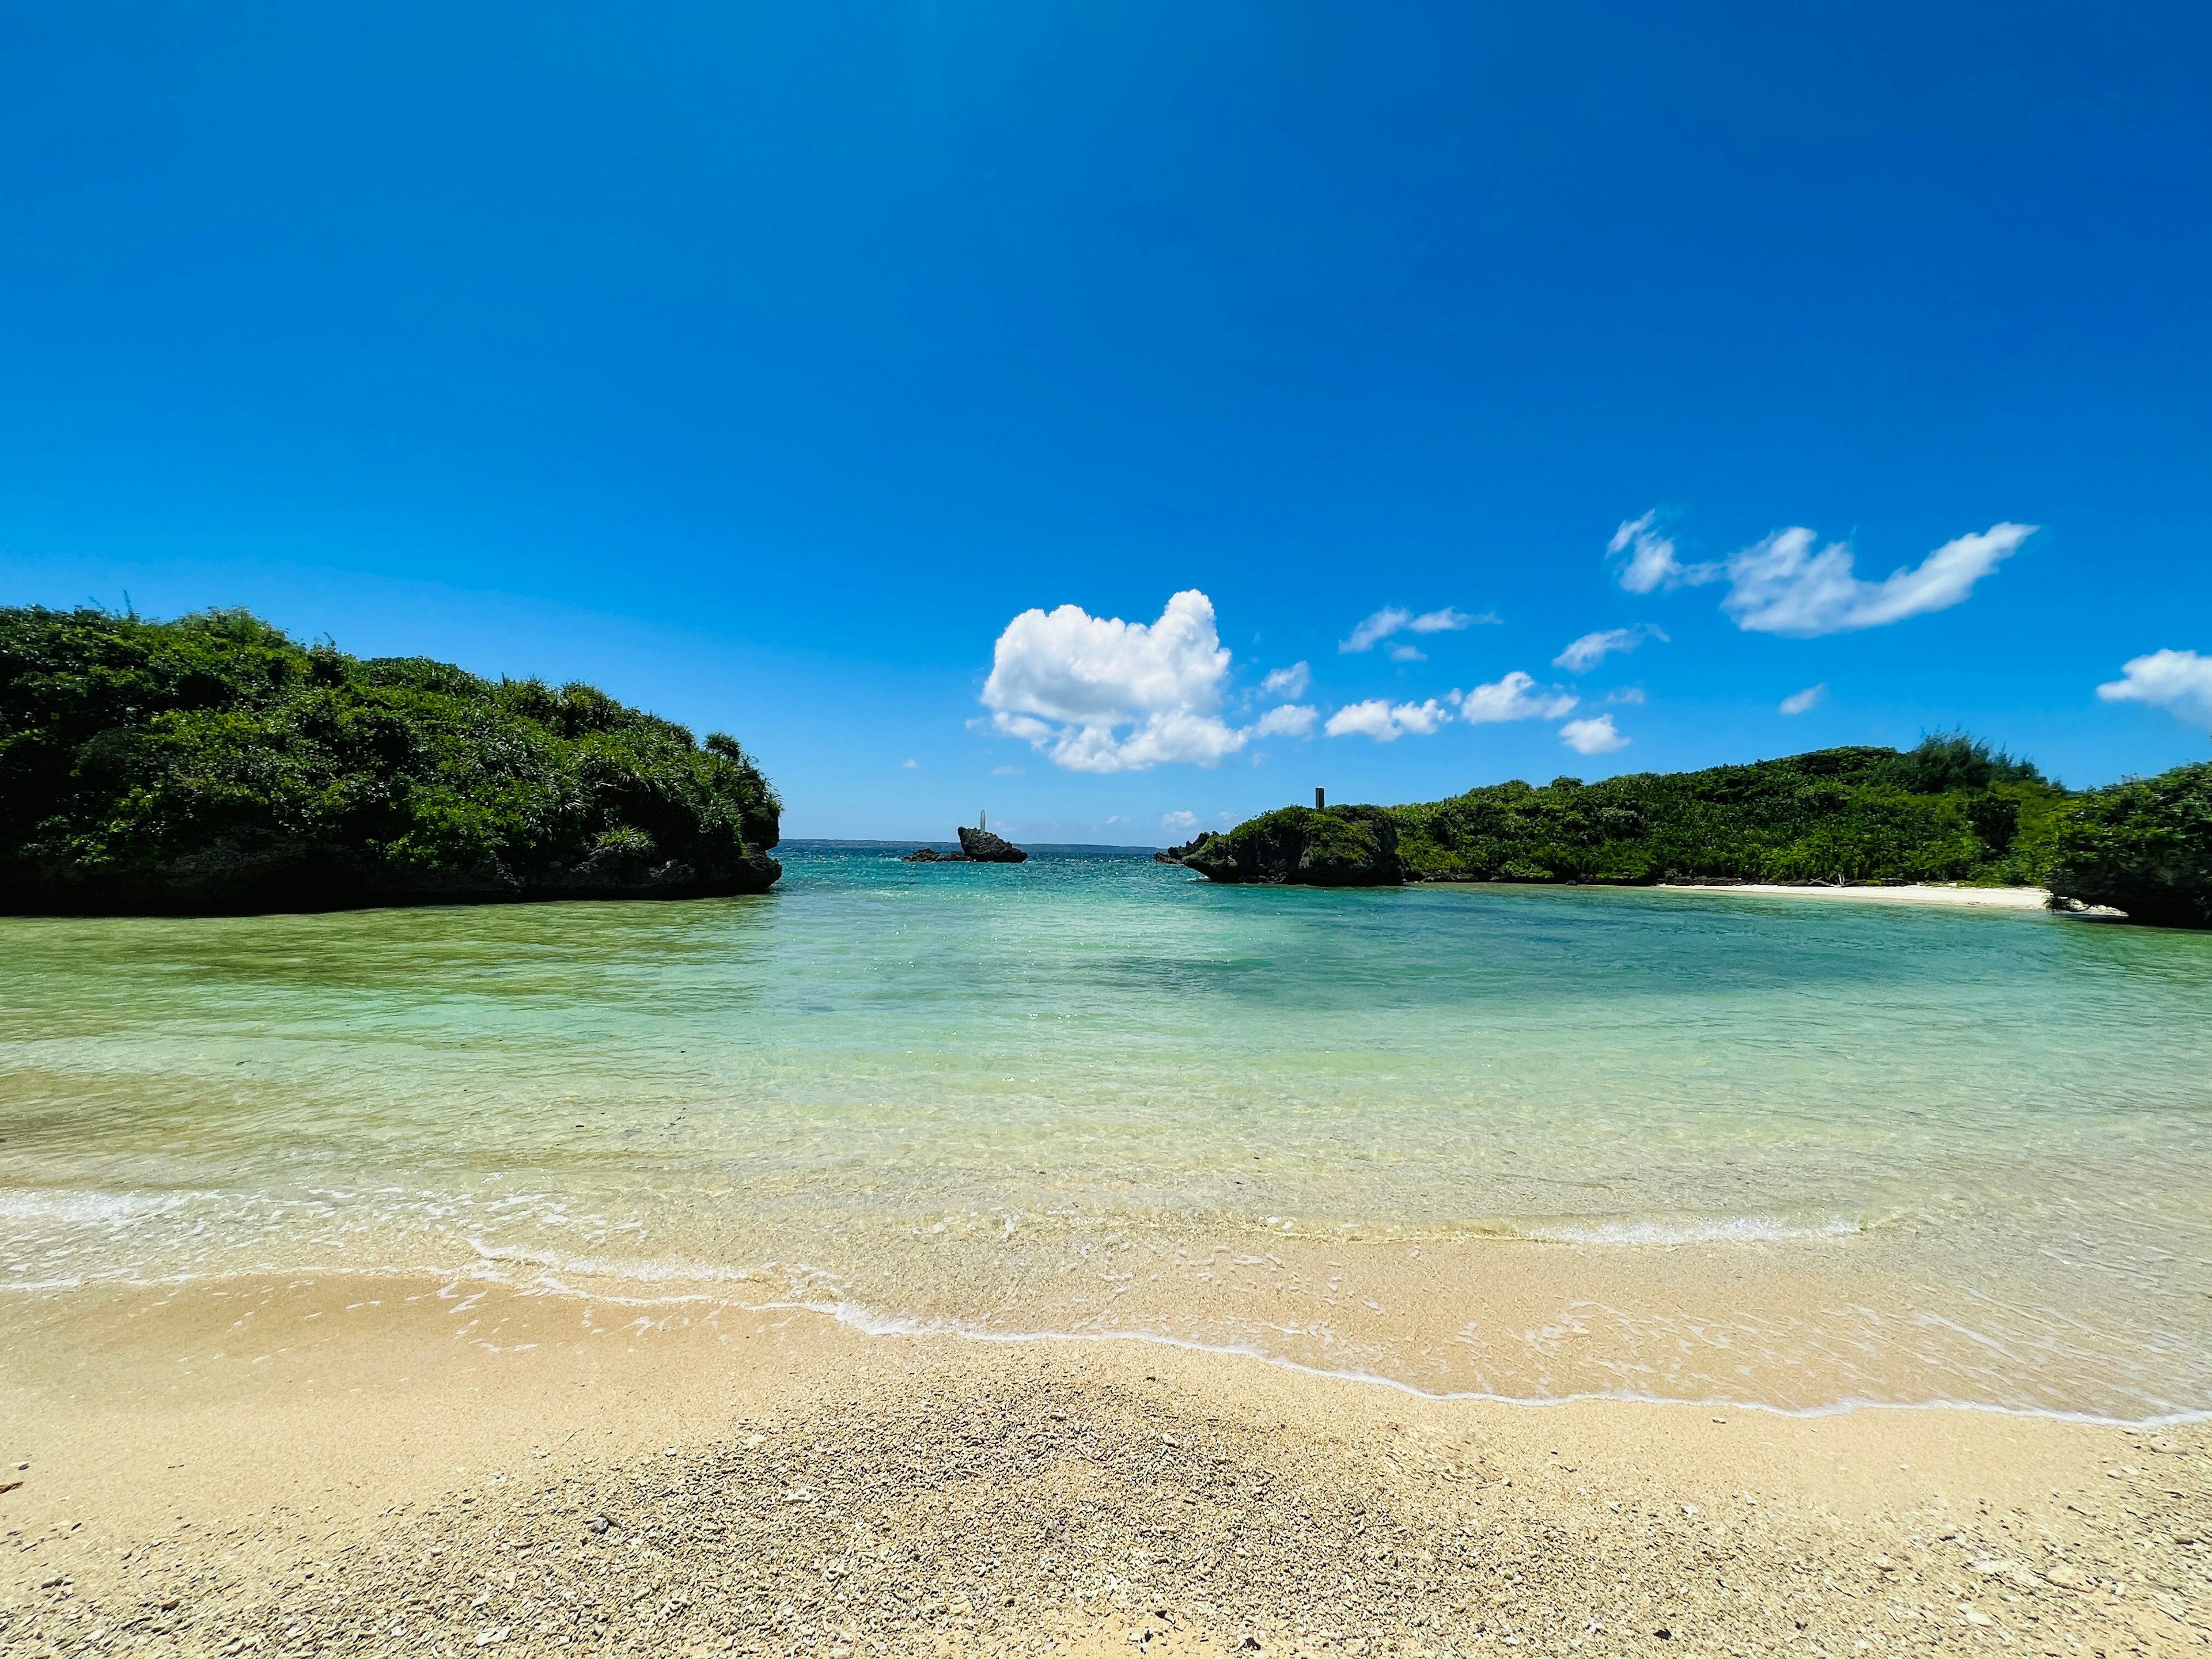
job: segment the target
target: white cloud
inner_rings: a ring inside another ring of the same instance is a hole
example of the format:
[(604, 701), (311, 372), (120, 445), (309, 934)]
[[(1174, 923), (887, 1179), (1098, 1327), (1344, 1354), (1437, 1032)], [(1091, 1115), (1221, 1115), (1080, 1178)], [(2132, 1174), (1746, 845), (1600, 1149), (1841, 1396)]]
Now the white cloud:
[(1328, 736), (1365, 735), (1380, 743), (1393, 742), (1401, 735), (1431, 735), (1452, 718), (1449, 710), (1433, 698), (1419, 704), (1406, 702), (1394, 705), (1387, 699), (1376, 698), (1350, 705), (1332, 714), (1324, 728)]
[(1022, 775), (1025, 770), (1022, 767), (1012, 765), (1002, 765), (992, 769), (992, 776)]
[(1195, 814), (1188, 811), (1176, 811), (1164, 814), (1161, 820), (1162, 829), (1172, 834), (1188, 836), (1196, 832), (1200, 821)]
[(1780, 714), (1786, 716), (1795, 716), (1809, 711), (1824, 699), (1827, 688), (1823, 683), (1802, 690), (1784, 698), (1778, 706)]
[(1480, 685), (1462, 698), (1454, 692), (1451, 700), (1458, 705), (1461, 719), (1468, 723), (1497, 723), (1531, 718), (1557, 719), (1572, 711), (1579, 699), (1556, 688), (1540, 689), (1531, 675), (1521, 671), (1511, 671), (1497, 682)]
[(2033, 532), (2037, 526), (2000, 522), (1985, 532), (1960, 537), (1932, 552), (1917, 568), (1899, 568), (1880, 583), (1861, 580), (1854, 574), (1852, 550), (1847, 542), (1833, 543), (1814, 553), (1813, 532), (1799, 526), (1779, 532), (1733, 556), (1725, 567), (1731, 588), (1722, 606), (1741, 629), (1807, 638), (1880, 626), (1954, 606)]
[(1975, 584), (2034, 533), (2038, 526), (2001, 521), (1985, 532), (1960, 536), (1935, 550), (1917, 568), (1900, 567), (1879, 583), (1856, 578), (1850, 544), (1838, 541), (1814, 551), (1814, 532), (1800, 526), (1778, 531), (1718, 563), (1682, 564), (1672, 539), (1656, 533), (1656, 510), (1621, 524), (1608, 544), (1608, 556), (1629, 555), (1616, 577), (1623, 589), (1639, 593), (1683, 585), (1702, 585), (1725, 578), (1731, 585), (1722, 607), (1743, 630), (1809, 637), (1881, 626), (1950, 607), (1966, 599)]
[(1231, 653), (1219, 645), (1212, 602), (1194, 588), (1172, 596), (1158, 621), (1149, 625), (1091, 616), (1074, 605), (1023, 612), (1009, 623), (994, 647), (994, 665), (981, 696), (997, 730), (1026, 740), (1064, 769), (1101, 773), (1141, 769), (1165, 762), (1214, 765), (1244, 744), (1249, 733), (1227, 726), (1217, 714)]
[(1619, 571), (1617, 581), (1625, 591), (1642, 594), (1686, 582), (1693, 584), (1712, 580), (1719, 567), (1709, 565), (1684, 566), (1678, 558), (1674, 541), (1656, 531), (1657, 512), (1656, 508), (1636, 520), (1621, 522), (1607, 544), (1608, 556), (1629, 555)]
[(1288, 666), (1271, 671), (1261, 681), (1260, 690), (1262, 696), (1280, 696), (1292, 700), (1302, 696), (1311, 684), (1311, 672), (1308, 662), (1302, 660)]
[(1259, 736), (1283, 735), (1303, 737), (1310, 734), (1317, 717), (1317, 710), (1310, 706), (1284, 704), (1264, 713), (1253, 729)]
[(1401, 644), (1391, 647), (1389, 653), (1392, 660), (1401, 662), (1417, 662), (1428, 660), (1426, 654), (1410, 644)]
[(1494, 624), (1499, 620), (1493, 611), (1472, 616), (1449, 607), (1418, 615), (1402, 607), (1387, 607), (1370, 615), (1356, 626), (1349, 638), (1339, 643), (1340, 653), (1366, 652), (1382, 641), (1405, 630), (1422, 634), (1462, 630), (1477, 624)]
[(919, 764), (915, 759), (908, 758), (902, 763), (902, 769), (918, 769)]
[(1109, 816), (1105, 822), (1109, 826), (1130, 823), (1132, 819), (1127, 815), (1121, 815), (1117, 814)]
[(2179, 716), (2199, 722), (2212, 720), (2212, 658), (2201, 657), (2193, 650), (2161, 649), (2125, 662), (2121, 680), (2098, 685), (2099, 698), (2110, 702), (2134, 701), (2165, 708)]
[(1627, 746), (1632, 740), (1616, 731), (1611, 714), (1600, 714), (1595, 717), (1568, 721), (1559, 728), (1561, 741), (1580, 755), (1595, 756), (1613, 752)]
[(1632, 652), (1648, 637), (1668, 643), (1668, 636), (1656, 626), (1644, 625), (1633, 628), (1623, 628), (1589, 633), (1571, 642), (1553, 661), (1554, 665), (1578, 675), (1597, 666), (1608, 653)]
[(1641, 686), (1629, 686), (1608, 692), (1605, 700), (1607, 704), (1644, 706), (1647, 701), (1646, 693)]

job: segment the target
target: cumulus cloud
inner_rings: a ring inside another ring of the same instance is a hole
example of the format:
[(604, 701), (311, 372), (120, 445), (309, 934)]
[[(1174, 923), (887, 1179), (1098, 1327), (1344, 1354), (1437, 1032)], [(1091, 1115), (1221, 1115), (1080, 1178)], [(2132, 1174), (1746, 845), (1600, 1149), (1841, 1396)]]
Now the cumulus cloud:
[(1572, 711), (1579, 699), (1556, 688), (1542, 688), (1524, 671), (1511, 671), (1494, 683), (1482, 684), (1463, 696), (1453, 692), (1452, 700), (1459, 708), (1459, 718), (1470, 724), (1506, 722), (1531, 718), (1558, 719)]
[(1163, 830), (1175, 835), (1189, 836), (1197, 830), (1200, 821), (1195, 814), (1188, 811), (1176, 811), (1164, 814), (1160, 821)]
[(1560, 727), (1561, 741), (1577, 753), (1588, 757), (1613, 752), (1628, 745), (1632, 740), (1617, 732), (1611, 715), (1607, 714), (1567, 722)]
[(1799, 526), (1776, 532), (1721, 562), (1683, 564), (1671, 539), (1656, 532), (1656, 510), (1621, 524), (1608, 544), (1608, 556), (1628, 556), (1615, 576), (1622, 588), (1632, 592), (1727, 580), (1730, 586), (1722, 608), (1744, 630), (1808, 638), (1880, 626), (1951, 607), (1965, 599), (1977, 583), (2019, 548), (2039, 526), (2006, 522), (1947, 542), (1916, 567), (1900, 567), (1880, 582), (1857, 578), (1850, 544), (1838, 541), (1815, 550), (1815, 532)]
[(1311, 672), (1308, 662), (1302, 660), (1288, 666), (1272, 671), (1261, 681), (1261, 693), (1264, 696), (1280, 696), (1292, 700), (1303, 696), (1311, 684)]
[(1389, 743), (1404, 735), (1431, 735), (1452, 719), (1449, 710), (1433, 698), (1421, 703), (1402, 702), (1393, 705), (1387, 698), (1376, 698), (1350, 705), (1332, 714), (1324, 728), (1328, 736), (1365, 735), (1380, 743)]
[(1725, 569), (1732, 586), (1722, 607), (1744, 630), (1809, 637), (1881, 626), (1954, 606), (2032, 534), (2037, 526), (2001, 522), (1985, 532), (1961, 536), (1936, 550), (1917, 568), (1901, 567), (1879, 583), (1860, 580), (1854, 574), (1852, 550), (1845, 541), (1814, 551), (1814, 532), (1800, 526), (1777, 532), (1731, 557)]
[(1227, 726), (1218, 714), (1231, 653), (1219, 645), (1212, 605), (1202, 592), (1188, 590), (1172, 596), (1158, 621), (1149, 625), (1091, 616), (1074, 605), (1024, 612), (1012, 621), (995, 643), (994, 668), (981, 692), (995, 730), (1025, 740), (1064, 769), (1099, 773), (1142, 769), (1164, 762), (1214, 765), (1243, 745), (1249, 733)]
[(1285, 703), (1263, 714), (1253, 729), (1258, 736), (1282, 735), (1304, 737), (1310, 733), (1317, 718), (1317, 711), (1314, 707)]
[(1495, 623), (1499, 620), (1493, 611), (1477, 616), (1466, 614), (1448, 606), (1443, 609), (1417, 615), (1402, 607), (1387, 607), (1370, 615), (1356, 626), (1349, 638), (1340, 642), (1340, 653), (1361, 653), (1403, 631), (1425, 634), (1462, 630), (1474, 625)]
[(1611, 653), (1630, 653), (1648, 638), (1668, 643), (1668, 636), (1655, 625), (1634, 626), (1589, 633), (1571, 642), (1553, 661), (1554, 665), (1577, 675), (1590, 671)]
[(1802, 690), (1784, 698), (1778, 706), (1780, 714), (1786, 716), (1795, 716), (1809, 711), (1824, 700), (1827, 688), (1823, 683)]
[(2193, 650), (2163, 649), (2128, 660), (2123, 666), (2123, 678), (2097, 686), (2099, 698), (2110, 702), (2138, 702), (2166, 708), (2180, 717), (2201, 723), (2212, 720), (2212, 658), (2202, 657)]

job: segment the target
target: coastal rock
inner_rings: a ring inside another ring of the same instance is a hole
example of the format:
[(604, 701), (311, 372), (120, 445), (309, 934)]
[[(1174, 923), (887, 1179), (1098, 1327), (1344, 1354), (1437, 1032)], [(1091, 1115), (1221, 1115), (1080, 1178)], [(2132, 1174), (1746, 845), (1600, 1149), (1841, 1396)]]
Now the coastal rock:
[(944, 852), (926, 847), (905, 856), (902, 862), (976, 862), (1016, 864), (1027, 861), (1028, 853), (985, 830), (963, 826), (957, 829), (962, 849), (957, 853)]
[(960, 827), (957, 831), (963, 854), (974, 861), (1014, 864), (1027, 861), (1027, 853), (987, 830)]
[(1233, 884), (1296, 884), (1335, 887), (1397, 885), (1404, 881), (1396, 824), (1383, 809), (1369, 806), (1312, 808), (1292, 806), (1264, 815), (1182, 853), (1179, 860), (1215, 882)]
[(1214, 831), (1202, 831), (1191, 841), (1183, 845), (1154, 852), (1153, 860), (1164, 864), (1188, 864), (1190, 855), (1203, 848), (1217, 838)]

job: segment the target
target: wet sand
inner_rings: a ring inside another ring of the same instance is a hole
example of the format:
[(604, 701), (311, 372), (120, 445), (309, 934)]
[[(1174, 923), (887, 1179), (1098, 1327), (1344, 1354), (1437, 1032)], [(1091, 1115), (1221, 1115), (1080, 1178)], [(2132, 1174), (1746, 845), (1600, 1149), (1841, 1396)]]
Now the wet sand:
[(0, 1652), (679, 1653), (1280, 1652), (2171, 1653), (2212, 1645), (2212, 1433), (2201, 1425), (2136, 1430), (1960, 1410), (1861, 1410), (1817, 1417), (1605, 1401), (1544, 1407), (1443, 1400), (1155, 1344), (866, 1337), (812, 1314), (701, 1300), (674, 1313), (401, 1279), (325, 1277), (25, 1297), (0, 1309), (7, 1492), (0, 1497)]

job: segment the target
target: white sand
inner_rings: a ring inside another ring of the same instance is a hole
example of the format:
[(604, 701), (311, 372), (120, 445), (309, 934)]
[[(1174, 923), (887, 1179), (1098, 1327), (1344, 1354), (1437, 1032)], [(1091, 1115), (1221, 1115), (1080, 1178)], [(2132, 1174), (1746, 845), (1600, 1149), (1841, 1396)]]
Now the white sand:
[(1660, 884), (1665, 890), (1723, 896), (1747, 895), (1778, 896), (1896, 904), (1928, 904), (2027, 910), (2045, 909), (2051, 896), (2048, 890), (2037, 887), (1982, 887), (1924, 884), (1879, 887), (1840, 887), (1753, 884), (1728, 886)]

